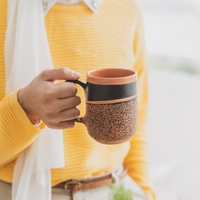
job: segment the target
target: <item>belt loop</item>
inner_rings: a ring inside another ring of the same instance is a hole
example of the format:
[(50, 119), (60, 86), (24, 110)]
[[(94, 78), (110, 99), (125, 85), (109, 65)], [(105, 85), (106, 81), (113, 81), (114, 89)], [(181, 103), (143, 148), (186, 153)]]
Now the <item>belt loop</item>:
[(119, 181), (119, 177), (116, 172), (112, 172), (111, 174), (112, 178), (112, 182), (115, 183), (119, 183), (120, 179)]

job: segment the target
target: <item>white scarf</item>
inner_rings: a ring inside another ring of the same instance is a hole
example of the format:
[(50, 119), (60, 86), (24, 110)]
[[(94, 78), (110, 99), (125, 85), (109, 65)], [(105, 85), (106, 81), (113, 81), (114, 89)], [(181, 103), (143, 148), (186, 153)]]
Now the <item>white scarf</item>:
[[(53, 68), (53, 65), (50, 54), (45, 27), (42, 0), (8, 0), (8, 23), (6, 35), (5, 48), (6, 80), (6, 95), (25, 86), (37, 75), (46, 68)], [(51, 200), (51, 175), (50, 170), (53, 168), (59, 168), (64, 166), (64, 152), (62, 131), (52, 130), (46, 127), (38, 136), (32, 145), (22, 152), (17, 160), (14, 171), (12, 194), (12, 200)]]

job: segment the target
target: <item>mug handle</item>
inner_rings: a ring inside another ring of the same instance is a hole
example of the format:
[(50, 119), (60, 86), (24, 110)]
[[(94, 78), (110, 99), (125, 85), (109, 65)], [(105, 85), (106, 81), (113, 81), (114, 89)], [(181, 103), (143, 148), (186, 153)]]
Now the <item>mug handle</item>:
[(80, 80), (66, 80), (66, 82), (72, 82), (76, 84), (79, 84), (85, 91), (85, 89), (87, 85), (87, 84)]
[[(85, 91), (87, 84), (87, 83), (82, 82), (84, 81), (78, 80), (67, 80), (64, 82), (70, 82), (80, 85)], [(74, 121), (85, 124), (83, 118), (84, 117), (78, 117), (74, 119), (76, 120)]]

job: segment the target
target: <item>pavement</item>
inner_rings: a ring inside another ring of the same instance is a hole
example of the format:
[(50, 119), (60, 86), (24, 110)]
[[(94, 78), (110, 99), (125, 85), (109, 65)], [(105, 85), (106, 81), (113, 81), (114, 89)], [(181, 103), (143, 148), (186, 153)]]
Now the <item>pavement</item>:
[(157, 196), (157, 200), (200, 200), (200, 132), (199, 128), (200, 120), (200, 75), (192, 75), (182, 72), (173, 70), (169, 70), (150, 68), (149, 73), (149, 109), (148, 132), (149, 147), (148, 154), (150, 162), (150, 174)]

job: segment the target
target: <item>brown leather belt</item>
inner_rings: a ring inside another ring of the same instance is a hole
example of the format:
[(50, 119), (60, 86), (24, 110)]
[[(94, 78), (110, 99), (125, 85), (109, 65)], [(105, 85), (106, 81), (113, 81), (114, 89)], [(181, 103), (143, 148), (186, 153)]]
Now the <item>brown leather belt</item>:
[[(80, 190), (84, 190), (89, 189), (96, 188), (104, 186), (107, 186), (115, 182), (115, 178), (111, 175), (113, 174), (109, 174), (107, 175), (92, 179), (76, 181), (77, 180), (70, 180), (63, 182), (60, 183), (52, 187), (55, 188), (64, 189), (69, 192), (76, 192)], [(119, 180), (120, 180), (127, 174), (127, 170), (125, 170), (119, 175), (118, 176)]]

